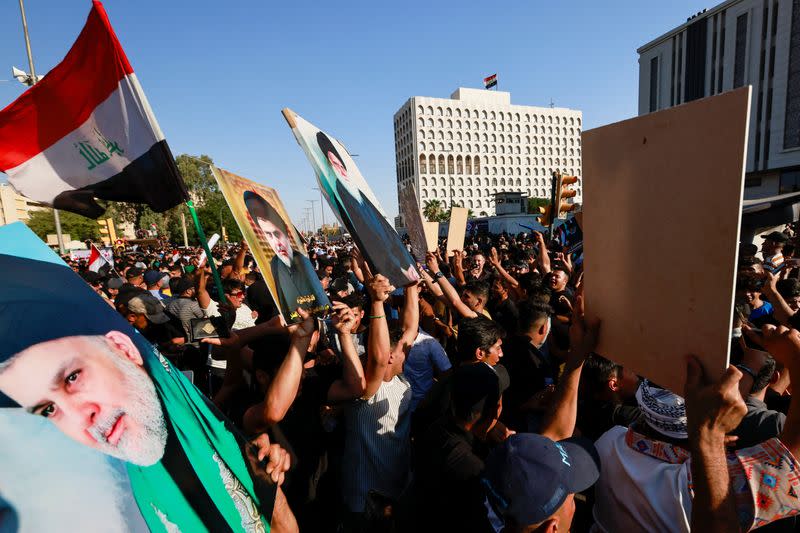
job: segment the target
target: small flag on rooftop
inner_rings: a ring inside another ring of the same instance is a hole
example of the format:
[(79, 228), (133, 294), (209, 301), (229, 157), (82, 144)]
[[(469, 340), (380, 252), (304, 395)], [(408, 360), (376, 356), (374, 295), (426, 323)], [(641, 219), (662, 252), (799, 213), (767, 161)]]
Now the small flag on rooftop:
[(490, 76), (483, 79), (486, 90), (496, 86), (497, 84), (497, 74), (494, 74)]

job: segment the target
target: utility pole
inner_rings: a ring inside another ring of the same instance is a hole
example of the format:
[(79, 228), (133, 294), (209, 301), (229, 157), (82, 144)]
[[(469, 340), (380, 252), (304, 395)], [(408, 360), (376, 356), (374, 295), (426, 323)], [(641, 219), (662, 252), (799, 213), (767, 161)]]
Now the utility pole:
[[(312, 223), (309, 213), (311, 211), (313, 215), (313, 208), (304, 208), (305, 216), (306, 222), (307, 220), (307, 224), (309, 227)], [(313, 231), (309, 229), (309, 233), (313, 233)]]
[[(30, 85), (32, 86), (37, 82), (31, 48), (27, 23), (23, 0), (19, 0), (20, 9), (24, 36), (30, 72)], [(59, 251), (62, 256), (65, 252), (60, 217), (58, 210), (54, 208), (53, 210), (55, 226)]]
[(320, 194), (321, 217), (321, 224), (323, 228), (325, 226), (324, 209), (324, 202), (322, 189), (318, 187), (314, 187), (311, 189), (318, 190)]
[(307, 200), (307, 202), (311, 203), (311, 211), (313, 228), (313, 232), (316, 233), (315, 215), (315, 211), (314, 204), (318, 202), (317, 200)]

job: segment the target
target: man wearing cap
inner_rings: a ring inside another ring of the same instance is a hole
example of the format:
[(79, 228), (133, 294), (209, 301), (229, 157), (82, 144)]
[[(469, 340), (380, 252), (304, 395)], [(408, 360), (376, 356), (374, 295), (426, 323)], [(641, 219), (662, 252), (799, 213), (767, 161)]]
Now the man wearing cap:
[(157, 300), (161, 301), (165, 300), (165, 296), (162, 294), (161, 289), (164, 283), (164, 279), (168, 275), (156, 270), (147, 270), (143, 275), (143, 280), (149, 293), (153, 295)]
[(110, 277), (105, 283), (105, 291), (108, 297), (112, 301), (114, 301), (119, 293), (120, 289), (125, 282), (122, 278), (116, 277)]
[(143, 288), (147, 288), (144, 282), (143, 273), (143, 269), (135, 266), (128, 268), (125, 274), (127, 282), (132, 285), (138, 287)]
[(504, 533), (569, 531), (575, 511), (574, 495), (591, 487), (599, 478), (600, 462), (591, 440), (581, 438), (570, 438), (556, 442), (545, 436), (529, 433), (519, 433), (511, 436), (489, 454), (483, 479), (488, 499), (493, 511), (504, 520)]
[(195, 282), (191, 278), (185, 277), (180, 277), (176, 282), (174, 277), (170, 284), (171, 290), (173, 297), (167, 305), (166, 310), (180, 322), (187, 339), (191, 338), (191, 320), (195, 318), (204, 318), (205, 316), (199, 304), (195, 298), (196, 291)]
[(774, 274), (780, 271), (784, 263), (784, 258), (782, 252), (784, 245), (789, 241), (785, 233), (774, 231), (764, 237), (764, 241), (761, 248), (764, 269)]

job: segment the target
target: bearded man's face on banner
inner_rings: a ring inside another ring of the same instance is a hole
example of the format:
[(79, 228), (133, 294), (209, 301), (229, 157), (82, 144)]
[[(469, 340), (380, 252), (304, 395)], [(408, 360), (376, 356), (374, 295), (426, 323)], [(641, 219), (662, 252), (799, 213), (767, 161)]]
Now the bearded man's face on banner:
[(30, 413), (46, 417), (61, 431), (72, 439), (106, 454), (140, 466), (150, 466), (162, 458), (166, 444), (167, 432), (162, 408), (154, 384), (144, 368), (141, 354), (129, 336), (117, 331), (111, 331), (105, 335), (64, 337), (32, 345), (0, 365), (0, 389)]

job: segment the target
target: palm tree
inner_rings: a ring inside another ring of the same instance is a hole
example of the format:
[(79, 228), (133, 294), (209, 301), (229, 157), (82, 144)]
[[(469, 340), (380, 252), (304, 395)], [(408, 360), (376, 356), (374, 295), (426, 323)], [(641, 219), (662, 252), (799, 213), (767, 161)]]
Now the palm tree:
[(422, 213), (425, 219), (432, 222), (440, 221), (443, 214), (443, 209), (440, 200), (433, 199), (435, 200), (429, 200), (425, 202)]

